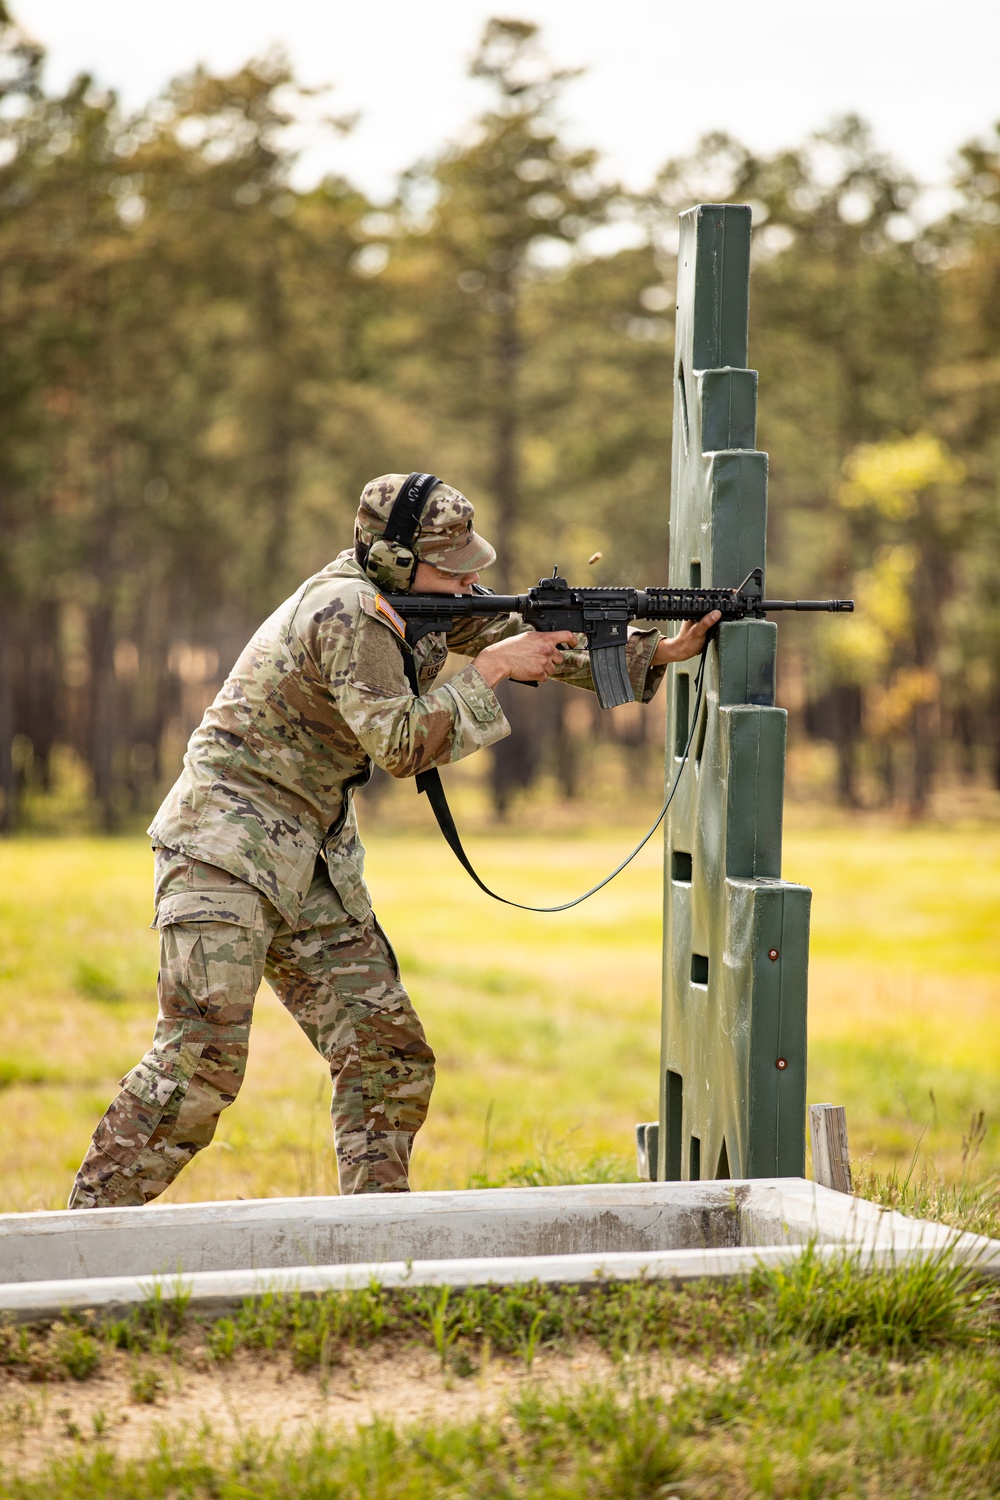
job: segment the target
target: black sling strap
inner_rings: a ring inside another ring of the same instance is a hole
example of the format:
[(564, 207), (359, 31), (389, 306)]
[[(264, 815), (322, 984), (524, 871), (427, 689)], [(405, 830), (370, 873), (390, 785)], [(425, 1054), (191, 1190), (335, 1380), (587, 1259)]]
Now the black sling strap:
[[(506, 900), (490, 890), (480, 878), (466, 855), (448, 803), (439, 771), (434, 768), (417, 774), (415, 778), (418, 793), (426, 794), (441, 832), (457, 858), (477, 885), (487, 894), (501, 901)], [(420, 696), (420, 691), (414, 655), (410, 652), (403, 652), (403, 665), (408, 684), (415, 696)]]
[[(448, 803), (439, 771), (435, 768), (417, 774), (415, 779), (418, 792), (426, 794), (441, 832), (457, 859), (479, 888), (493, 899), (518, 909), (540, 913), (555, 913), (567, 910), (583, 902), (613, 880), (636, 856), (656, 831), (668, 811), (685, 765), (699, 720), (704, 696), (704, 679), (708, 644), (706, 640), (697, 673), (695, 701), (688, 738), (675, 778), (657, 818), (636, 846), (614, 870), (583, 894), (561, 904), (550, 906), (535, 906), (511, 900), (498, 894), (485, 884), (472, 865), (464, 849)], [(406, 679), (415, 696), (420, 696), (420, 691), (415, 659), (412, 651), (403, 651), (403, 663)]]

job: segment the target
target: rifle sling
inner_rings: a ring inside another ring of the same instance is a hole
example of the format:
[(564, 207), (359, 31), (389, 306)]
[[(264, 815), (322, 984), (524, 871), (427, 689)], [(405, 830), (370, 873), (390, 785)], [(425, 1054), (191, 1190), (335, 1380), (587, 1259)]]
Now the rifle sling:
[[(552, 906), (533, 906), (501, 896), (485, 884), (472, 865), (464, 849), (448, 802), (439, 771), (435, 768), (417, 774), (415, 778), (418, 793), (426, 794), (442, 835), (460, 863), (479, 888), (493, 899), (518, 909), (541, 913), (554, 913), (567, 910), (583, 902), (610, 882), (632, 861), (656, 831), (668, 811), (686, 763), (700, 717), (704, 694), (704, 681), (708, 644), (707, 640), (702, 651), (696, 679), (695, 701), (688, 738), (675, 778), (657, 818), (636, 846), (616, 868), (586, 892), (566, 902)], [(412, 651), (402, 651), (404, 673), (414, 696), (421, 696), (415, 660)]]
[[(415, 780), (418, 793), (426, 794), (442, 834), (458, 860), (478, 886), (487, 894), (500, 901), (506, 900), (490, 890), (479, 877), (465, 852), (450, 808), (439, 772), (436, 768), (416, 774)], [(414, 655), (412, 651), (402, 653), (404, 671), (408, 684), (415, 696), (420, 696), (420, 691)]]

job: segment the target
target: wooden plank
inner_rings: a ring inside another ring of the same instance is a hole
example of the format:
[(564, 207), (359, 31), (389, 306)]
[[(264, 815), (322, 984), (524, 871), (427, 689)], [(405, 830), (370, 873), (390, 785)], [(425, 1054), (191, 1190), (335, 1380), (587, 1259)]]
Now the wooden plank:
[(850, 1195), (852, 1186), (845, 1107), (824, 1103), (809, 1106), (809, 1117), (813, 1159), (813, 1178), (818, 1184)]
[(637, 1175), (644, 1182), (656, 1180), (656, 1171), (658, 1155), (658, 1143), (659, 1121), (638, 1123), (636, 1127)]

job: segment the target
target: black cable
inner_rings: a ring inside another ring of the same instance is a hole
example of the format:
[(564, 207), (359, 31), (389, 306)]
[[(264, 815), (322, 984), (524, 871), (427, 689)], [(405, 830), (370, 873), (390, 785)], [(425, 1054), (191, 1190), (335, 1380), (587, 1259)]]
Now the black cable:
[(622, 872), (647, 843), (662, 822), (671, 804), (687, 761), (699, 719), (704, 696), (704, 683), (708, 644), (706, 639), (696, 677), (695, 705), (688, 737), (675, 778), (656, 820), (628, 856), (609, 874), (583, 894), (567, 902), (552, 906), (533, 906), (501, 896), (485, 884), (472, 865), (465, 851), (446, 797), (437, 769), (418, 774), (416, 780), (418, 791), (426, 793), (440, 829), (456, 857), (476, 884), (490, 897), (502, 903), (521, 910), (546, 914), (562, 912), (578, 905), (599, 891)]

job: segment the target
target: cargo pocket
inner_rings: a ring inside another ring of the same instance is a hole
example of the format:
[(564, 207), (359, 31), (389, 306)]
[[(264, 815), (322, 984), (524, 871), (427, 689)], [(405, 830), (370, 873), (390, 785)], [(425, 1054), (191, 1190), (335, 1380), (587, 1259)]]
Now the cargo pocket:
[(186, 891), (163, 897), (159, 904), (153, 926), (159, 929), (182, 922), (219, 922), (250, 928), (255, 927), (261, 903), (261, 896), (253, 890), (228, 890), (224, 888), (217, 890)]
[(354, 842), (341, 849), (327, 845), (322, 850), (331, 882), (345, 910), (355, 921), (362, 923), (367, 921), (372, 911), (371, 899), (363, 878), (364, 852), (360, 844)]
[(95, 1148), (121, 1168), (128, 1168), (147, 1144), (162, 1119), (165, 1110), (181, 1086), (180, 1080), (169, 1076), (144, 1058), (122, 1081), (122, 1090), (99, 1125), (95, 1138)]
[(237, 1032), (250, 1025), (255, 994), (261, 979), (271, 930), (262, 919), (263, 898), (255, 891), (222, 889), (215, 890), (185, 891), (161, 898), (155, 921), (161, 937), (160, 986), (161, 1023), (205, 1022)]

